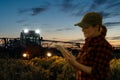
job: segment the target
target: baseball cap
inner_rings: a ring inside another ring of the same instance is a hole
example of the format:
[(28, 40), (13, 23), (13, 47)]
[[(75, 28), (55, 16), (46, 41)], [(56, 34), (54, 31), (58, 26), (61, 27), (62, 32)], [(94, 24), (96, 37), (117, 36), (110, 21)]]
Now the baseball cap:
[(76, 23), (75, 26), (84, 27), (86, 27), (99, 24), (100, 25), (102, 25), (102, 17), (99, 13), (95, 12), (89, 12), (85, 14), (80, 22)]

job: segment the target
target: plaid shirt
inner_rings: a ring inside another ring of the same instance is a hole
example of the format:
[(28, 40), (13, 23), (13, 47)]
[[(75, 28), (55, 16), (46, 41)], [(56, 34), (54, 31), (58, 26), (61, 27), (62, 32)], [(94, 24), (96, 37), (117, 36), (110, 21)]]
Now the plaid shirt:
[(109, 63), (112, 57), (112, 51), (113, 49), (111, 45), (105, 40), (104, 36), (100, 36), (102, 35), (95, 37), (91, 39), (87, 39), (85, 40), (85, 44), (82, 49), (81, 54), (78, 55), (77, 60), (78, 62), (87, 66), (88, 66), (92, 67), (92, 71), (91, 74), (88, 74), (82, 71), (79, 71), (78, 69), (78, 79), (76, 80), (110, 80), (108, 79), (109, 75), (108, 76), (109, 72), (109, 68), (110, 70)]

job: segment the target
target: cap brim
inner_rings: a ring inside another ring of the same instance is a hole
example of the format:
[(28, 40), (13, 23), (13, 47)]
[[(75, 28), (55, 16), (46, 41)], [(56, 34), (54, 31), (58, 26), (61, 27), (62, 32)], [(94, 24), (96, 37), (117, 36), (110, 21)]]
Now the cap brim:
[(81, 23), (77, 23), (73, 26), (78, 26), (84, 28), (82, 27), (87, 27), (91, 25), (85, 23), (79, 22)]
[(74, 26), (79, 26), (79, 23), (75, 23), (77, 24), (74, 24)]

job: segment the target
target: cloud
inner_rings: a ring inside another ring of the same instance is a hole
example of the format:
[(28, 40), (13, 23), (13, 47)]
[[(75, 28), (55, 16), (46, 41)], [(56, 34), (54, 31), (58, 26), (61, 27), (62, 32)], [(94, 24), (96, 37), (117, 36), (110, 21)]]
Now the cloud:
[(28, 20), (24, 19), (21, 19), (21, 20), (16, 21), (16, 23), (22, 23)]
[(112, 4), (108, 5), (108, 8), (111, 8), (116, 7), (118, 9), (119, 6), (120, 8), (120, 2), (118, 0), (116, 1), (110, 3)]
[(92, 11), (100, 12), (103, 16), (104, 17), (106, 18), (114, 16), (120, 15), (120, 7), (119, 9), (120, 5), (120, 1), (118, 0), (115, 1), (111, 0), (95, 0), (87, 1), (83, 0), (75, 2), (77, 0), (63, 0), (61, 4), (61, 11), (68, 12), (76, 16), (78, 16), (82, 15), (87, 12)]
[(69, 40), (72, 42), (84, 42), (86, 40), (82, 39), (78, 39), (74, 40)]
[[(61, 0), (55, 1), (57, 0), (51, 0), (53, 1), (45, 0), (47, 1), (43, 1), (41, 5), (43, 7), (36, 7), (25, 9), (23, 9), (19, 10), (19, 12), (20, 14), (25, 13), (29, 13), (33, 16), (35, 16), (42, 13), (43, 12), (44, 12), (54, 7), (58, 9), (56, 10), (58, 10), (65, 13), (66, 14), (74, 16), (79, 17), (83, 15), (85, 15), (83, 14), (87, 12), (94, 11), (99, 12), (103, 17), (104, 19), (109, 18), (111, 18), (115, 16), (116, 17), (120, 17), (120, 2), (119, 0), (113, 1), (115, 0), (89, 0), (91, 1), (87, 0), (79, 0), (81, 1), (77, 0)], [(119, 22), (105, 22), (107, 23), (103, 23), (107, 26), (119, 25)], [(57, 31), (70, 30), (68, 29), (57, 29), (59, 30), (55, 30)], [(25, 20), (21, 21), (23, 20), (20, 21), (16, 21), (19, 23), (24, 21)]]
[(74, 6), (72, 2), (72, 0), (63, 0), (62, 4), (61, 5), (61, 10), (64, 12), (71, 11), (72, 8), (73, 10), (73, 6)]
[(59, 39), (55, 37), (54, 37), (51, 39)]
[(25, 13), (30, 11), (32, 9), (19, 9), (18, 12), (20, 14)]
[[(66, 12), (64, 13), (72, 14), (72, 15), (77, 17), (83, 15), (84, 15), (84, 13), (92, 11), (98, 12), (102, 15), (104, 19), (109, 18), (116, 17), (120, 17), (120, 1), (118, 0), (115, 1), (111, 0), (95, 0), (87, 1), (83, 0), (75, 2), (77, 0), (62, 0), (60, 7), (61, 5), (61, 11)], [(106, 22), (105, 25), (107, 26), (111, 26), (111, 27), (113, 26), (120, 25), (120, 22)]]
[(61, 29), (56, 29), (56, 31), (64, 31), (73, 30), (75, 28), (65, 28)]
[(120, 10), (119, 6), (120, 8), (120, 4), (119, 0), (114, 1), (112, 0), (93, 0), (93, 4), (92, 2), (89, 9), (87, 10), (89, 11), (94, 11), (99, 12), (104, 16), (102, 17), (107, 18), (120, 15)]
[[(120, 36), (116, 36), (114, 37), (106, 37), (107, 40), (120, 40)], [(80, 42), (81, 44), (85, 42), (85, 40), (83, 39), (78, 39), (74, 40), (70, 40), (70, 42)]]
[(40, 6), (36, 7), (28, 8), (27, 9), (23, 8), (24, 9), (19, 9), (18, 12), (20, 14), (26, 13), (30, 13), (30, 15), (34, 16), (42, 13), (43, 12), (47, 11), (50, 5), (51, 5), (50, 2), (43, 0), (45, 1), (40, 1)]
[(19, 10), (18, 13), (21, 14), (25, 13), (29, 13), (33, 16), (34, 16), (43, 12), (47, 10), (47, 8), (45, 7), (33, 7), (35, 8), (23, 9)]
[(117, 36), (113, 37), (107, 37), (107, 39), (112, 40), (120, 40), (120, 36)]
[(115, 26), (120, 25), (120, 22), (107, 22), (103, 24), (106, 26)]
[(32, 14), (33, 16), (38, 14), (47, 10), (47, 8), (35, 7), (37, 8), (33, 8), (31, 9), (33, 13)]
[(21, 26), (31, 26), (31, 24), (24, 24)]
[(63, 12), (67, 13), (74, 16), (78, 16), (82, 15), (87, 12), (92, 11), (100, 12), (105, 18), (109, 18), (108, 17), (120, 15), (120, 7), (119, 9), (120, 5), (120, 1), (118, 0), (115, 1), (111, 0), (89, 0), (91, 1), (87, 0), (79, 0), (81, 1), (77, 0), (57, 0), (59, 1), (53, 0), (54, 1), (45, 0), (47, 1), (43, 1), (41, 5), (43, 7), (34, 7), (29, 9), (25, 9), (19, 10), (19, 13), (22, 13), (31, 12), (31, 15), (34, 15), (32, 16), (42, 13), (40, 12), (44, 12), (49, 9), (53, 7), (59, 8), (57, 9)]
[(100, 4), (104, 4), (107, 0), (93, 0), (95, 4), (100, 5)]

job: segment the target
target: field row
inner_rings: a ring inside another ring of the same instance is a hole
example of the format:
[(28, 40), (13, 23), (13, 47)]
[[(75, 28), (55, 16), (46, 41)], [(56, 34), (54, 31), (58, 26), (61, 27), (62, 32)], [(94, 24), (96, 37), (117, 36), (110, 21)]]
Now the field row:
[[(0, 79), (5, 80), (75, 80), (75, 69), (68, 64), (65, 60), (64, 58), (55, 56), (50, 58), (45, 58), (39, 59), (41, 58), (35, 58), (31, 60), (22, 60), (16, 59), (18, 60), (14, 59), (0, 59)], [(120, 71), (120, 59), (113, 59), (113, 61), (112, 59), (110, 63), (111, 71), (111, 80), (120, 80), (120, 75), (119, 77)]]

